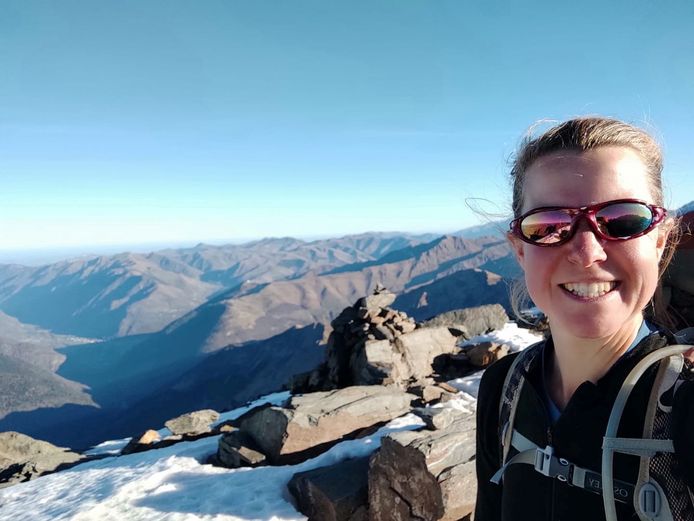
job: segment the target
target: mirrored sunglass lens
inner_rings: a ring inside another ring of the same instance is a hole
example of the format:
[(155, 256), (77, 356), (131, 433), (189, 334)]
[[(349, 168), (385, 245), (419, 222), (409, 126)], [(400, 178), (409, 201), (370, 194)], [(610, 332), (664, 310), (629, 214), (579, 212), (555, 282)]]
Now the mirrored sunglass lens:
[(572, 217), (565, 212), (548, 210), (529, 215), (520, 222), (520, 229), (523, 236), (533, 242), (545, 244), (550, 244), (558, 242), (564, 239), (570, 234)]
[(620, 238), (628, 237), (642, 232), (648, 228), (651, 224), (653, 219), (653, 215), (650, 209), (646, 205), (637, 203), (617, 203), (606, 207), (598, 211), (595, 216), (599, 227), (602, 232), (611, 237)]

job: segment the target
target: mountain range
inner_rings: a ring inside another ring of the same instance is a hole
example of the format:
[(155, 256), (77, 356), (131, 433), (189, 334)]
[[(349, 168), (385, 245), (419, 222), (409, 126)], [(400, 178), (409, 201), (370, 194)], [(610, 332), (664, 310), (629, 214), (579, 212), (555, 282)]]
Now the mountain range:
[[(0, 310), (24, 332), (24, 339), (45, 336), (38, 358), (13, 340), (1, 353), (8, 357), (0, 365), (25, 379), (0, 382), (0, 393), (16, 396), (0, 410), (0, 430), (16, 430), (60, 444), (82, 447), (108, 437), (124, 436), (180, 412), (205, 405), (221, 409), (235, 407), (254, 397), (280, 388), (295, 373), (311, 369), (321, 360), (333, 317), (381, 284), (399, 295), (398, 308), (421, 320), (454, 308), (496, 302), (508, 305), (504, 280), (520, 273), (504, 238), (389, 234), (363, 234), (344, 238), (307, 242), (289, 238), (271, 239), (240, 245), (217, 246), (199, 245), (193, 248), (164, 250), (148, 254), (122, 254), (65, 261), (36, 268), (13, 265), (0, 266)], [(18, 393), (16, 389), (28, 387), (30, 381), (41, 387), (42, 392)], [(25, 366), (16, 363), (18, 351), (23, 353)]]

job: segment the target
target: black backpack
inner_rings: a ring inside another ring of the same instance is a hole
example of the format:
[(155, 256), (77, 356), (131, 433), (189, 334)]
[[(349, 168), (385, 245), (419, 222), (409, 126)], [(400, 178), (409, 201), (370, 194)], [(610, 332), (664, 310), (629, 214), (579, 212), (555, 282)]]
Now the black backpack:
[[(694, 521), (694, 495), (684, 482), (673, 474), (674, 447), (672, 440), (672, 398), (690, 369), (682, 354), (694, 346), (694, 328), (689, 328), (674, 334), (678, 344), (660, 348), (644, 357), (629, 374), (622, 385), (611, 412), (603, 442), (602, 465), (601, 473), (579, 467), (564, 459), (556, 457), (551, 446), (541, 448), (513, 428), (518, 401), (525, 381), (524, 376), (541, 352), (541, 343), (530, 347), (520, 353), (513, 362), (505, 378), (499, 410), (499, 435), (502, 466), (492, 478), (492, 482), (499, 484), (506, 468), (512, 464), (530, 464), (543, 475), (603, 495), (606, 521), (617, 521), (614, 501), (632, 502), (641, 521)], [(661, 361), (648, 403), (642, 439), (618, 438), (616, 433), (626, 401), (638, 380), (650, 366)], [(641, 460), (636, 485), (613, 479), (612, 461), (615, 452), (639, 456)], [(519, 451), (513, 458), (508, 457), (511, 447)]]

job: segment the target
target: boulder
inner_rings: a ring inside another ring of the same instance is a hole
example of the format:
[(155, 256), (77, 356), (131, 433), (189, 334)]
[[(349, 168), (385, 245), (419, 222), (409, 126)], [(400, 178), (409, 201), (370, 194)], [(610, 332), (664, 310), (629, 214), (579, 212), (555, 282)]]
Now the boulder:
[(350, 381), (355, 385), (374, 385), (389, 384), (402, 381), (407, 379), (406, 367), (402, 362), (400, 354), (396, 352), (395, 347), (390, 340), (384, 339), (382, 340), (368, 340), (355, 347), (349, 362), (351, 373)]
[(333, 465), (295, 474), (288, 483), (288, 489), (296, 499), (299, 511), (308, 517), (309, 521), (367, 521), (368, 485), (369, 457), (346, 460)]
[(446, 312), (439, 315), (423, 323), (422, 327), (439, 327), (443, 326), (452, 328), (464, 333), (467, 339), (493, 330), (500, 329), (510, 320), (502, 306), (498, 304), (492, 304)]
[(501, 358), (507, 355), (509, 351), (509, 347), (505, 344), (501, 344), (493, 342), (482, 342), (466, 349), (465, 352), (471, 365), (480, 368), (486, 367)]
[(210, 409), (206, 409), (184, 414), (165, 422), (165, 427), (169, 429), (174, 435), (193, 435), (202, 434), (210, 431), (212, 423), (216, 421), (219, 417), (219, 413)]
[(432, 374), (432, 366), (434, 359), (441, 355), (455, 353), (459, 351), (456, 337), (450, 333), (447, 327), (440, 327), (436, 328), (418, 329), (398, 337), (395, 341), (396, 348), (407, 368), (407, 378), (416, 381), (421, 380)]
[(256, 445), (250, 437), (244, 435), (238, 431), (234, 431), (224, 435), (220, 438), (216, 460), (217, 464), (228, 468), (251, 467), (255, 467), (266, 463), (266, 458), (264, 454), (258, 450)]
[(417, 408), (413, 409), (413, 413), (422, 419), (429, 430), (438, 430), (445, 429), (452, 425), (452, 424), (468, 415), (469, 413), (450, 407), (425, 407), (423, 408)]
[(418, 329), (406, 334), (399, 335), (393, 341), (385, 340), (367, 341), (356, 347), (350, 362), (352, 373), (352, 381), (357, 385), (394, 384), (404, 388), (415, 382), (421, 382), (428, 378), (433, 372), (432, 365), (435, 359), (443, 354), (454, 353), (460, 351), (456, 344), (456, 338), (445, 327), (437, 328)]
[(64, 448), (57, 447), (47, 442), (38, 440), (17, 432), (1, 432), (0, 437), (0, 488), (32, 479), (36, 477), (72, 466), (84, 459), (81, 455)]
[(158, 432), (150, 429), (134, 436), (131, 439), (125, 447), (121, 451), (121, 455), (125, 455), (144, 451), (150, 449), (153, 445), (160, 441), (160, 436)]
[(439, 386), (435, 385), (427, 385), (422, 388), (421, 396), (424, 402), (428, 403), (440, 400), (442, 396), (447, 392)]
[(461, 519), (470, 514), (474, 507), (476, 491), (475, 464), (475, 415), (468, 413), (441, 430), (413, 432), (409, 431), (394, 433), (383, 438), (381, 448), (371, 457), (369, 477), (369, 516), (372, 521), (408, 521), (419, 519), (451, 521)]
[(408, 412), (414, 396), (398, 389), (381, 386), (354, 386), (338, 390), (312, 393), (292, 397), (286, 407), (264, 406), (254, 409), (238, 420), (240, 431), (252, 438), (259, 448), (273, 464), (298, 462), (319, 454), (344, 438), (353, 437), (363, 429), (389, 421)]

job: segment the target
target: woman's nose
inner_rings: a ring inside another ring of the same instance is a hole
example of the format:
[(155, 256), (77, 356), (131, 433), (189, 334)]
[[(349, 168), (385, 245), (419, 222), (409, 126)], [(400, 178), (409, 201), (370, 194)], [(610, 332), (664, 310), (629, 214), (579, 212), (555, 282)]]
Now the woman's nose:
[(578, 223), (578, 227), (574, 235), (567, 244), (569, 250), (566, 258), (573, 263), (586, 268), (597, 262), (601, 262), (608, 259), (601, 239), (597, 237), (589, 224), (583, 218), (582, 222)]

